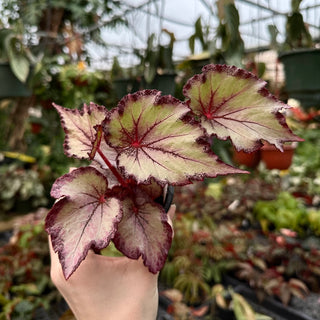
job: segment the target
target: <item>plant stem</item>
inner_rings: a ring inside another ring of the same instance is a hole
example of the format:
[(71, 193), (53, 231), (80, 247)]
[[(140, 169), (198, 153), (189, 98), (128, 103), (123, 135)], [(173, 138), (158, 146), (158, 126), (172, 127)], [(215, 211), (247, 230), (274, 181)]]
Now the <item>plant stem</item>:
[(119, 182), (123, 187), (127, 187), (127, 183), (126, 182), (116, 169), (109, 161), (107, 158), (100, 149), (98, 146), (97, 151), (104, 161), (109, 168), (112, 172)]

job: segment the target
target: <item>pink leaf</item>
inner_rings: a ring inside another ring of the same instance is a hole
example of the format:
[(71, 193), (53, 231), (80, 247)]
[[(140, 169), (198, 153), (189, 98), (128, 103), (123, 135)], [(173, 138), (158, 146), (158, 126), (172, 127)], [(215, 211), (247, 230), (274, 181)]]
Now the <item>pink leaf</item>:
[(108, 183), (105, 177), (92, 167), (84, 167), (75, 170), (57, 179), (52, 188), (51, 195), (56, 198), (60, 198), (49, 212), (46, 219), (46, 230), (51, 236), (53, 247), (58, 254), (66, 280), (73, 273), (87, 254), (89, 249), (100, 250), (106, 247), (115, 233), (116, 227), (122, 216), (122, 212), (119, 200), (108, 195)]
[(131, 198), (129, 196), (123, 203), (123, 216), (121, 221), (118, 226), (118, 229), (113, 240), (117, 249), (132, 259), (137, 259), (142, 256), (144, 263), (152, 273), (156, 273), (161, 270), (166, 260), (169, 249), (171, 245), (172, 237), (172, 229), (167, 220), (167, 216), (161, 206), (151, 201), (144, 191), (137, 188)]
[(118, 151), (117, 159), (118, 167), (126, 178), (133, 178), (139, 183), (148, 183), (152, 177), (162, 186), (166, 184), (181, 185), (189, 183), (191, 179), (201, 180), (205, 177), (212, 177), (232, 173), (243, 173), (243, 171), (235, 169), (217, 160), (216, 156), (208, 152), (208, 147), (197, 142), (204, 134), (203, 130), (196, 124), (187, 123), (181, 120), (190, 110), (185, 104), (170, 96), (160, 97), (160, 92), (153, 90), (147, 90), (126, 96), (121, 100), (118, 107), (107, 120), (105, 124), (106, 142)]
[(230, 138), (232, 142), (238, 150), (252, 151), (262, 146), (261, 140), (265, 140), (274, 145), (278, 148), (282, 150), (282, 143), (286, 141), (300, 141), (301, 139), (294, 135), (287, 126), (282, 112), (289, 107), (270, 94), (265, 87), (266, 83), (258, 79), (251, 73), (233, 66), (219, 65), (208, 65), (203, 68), (203, 73), (193, 77), (188, 81), (183, 90), (185, 96), (189, 99), (188, 104), (196, 116), (200, 118), (201, 124), (209, 136), (214, 135), (223, 140)]
[[(60, 116), (62, 126), (66, 134), (65, 138), (64, 147), (65, 152), (69, 157), (73, 157), (81, 159), (85, 159), (89, 158), (88, 155), (92, 149), (92, 145), (96, 138), (96, 131), (94, 127), (102, 122), (108, 114), (108, 112), (105, 107), (90, 103), (88, 107), (85, 103), (82, 110), (64, 108), (54, 104), (54, 105)], [(109, 151), (115, 152), (108, 147)]]

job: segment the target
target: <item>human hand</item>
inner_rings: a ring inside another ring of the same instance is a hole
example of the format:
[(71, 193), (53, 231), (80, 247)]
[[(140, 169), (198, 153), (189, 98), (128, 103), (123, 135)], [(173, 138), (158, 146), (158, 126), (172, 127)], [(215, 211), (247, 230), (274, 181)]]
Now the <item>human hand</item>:
[[(87, 256), (77, 269), (68, 280), (65, 280), (57, 253), (54, 252), (49, 237), (49, 241), (51, 260), (51, 279), (65, 299), (77, 320), (102, 320), (100, 319), (113, 320), (152, 320), (156, 319), (158, 304), (158, 274), (153, 274), (149, 272), (148, 268), (144, 266), (141, 258), (137, 260), (130, 259), (126, 257), (108, 257), (96, 254), (92, 251), (89, 251)], [(172, 226), (172, 220), (175, 213), (175, 207), (173, 204), (168, 212), (169, 222)]]

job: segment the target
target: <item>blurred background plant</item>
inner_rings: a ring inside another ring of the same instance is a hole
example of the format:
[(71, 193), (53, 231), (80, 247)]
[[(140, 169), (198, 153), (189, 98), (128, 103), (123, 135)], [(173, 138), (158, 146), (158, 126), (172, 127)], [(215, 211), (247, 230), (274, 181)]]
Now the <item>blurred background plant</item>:
[(39, 178), (37, 170), (31, 168), (27, 169), (22, 167), (17, 164), (11, 164), (9, 165), (4, 165), (0, 166), (0, 211), (2, 213), (11, 211), (16, 212), (23, 212), (27, 213), (38, 207), (46, 206), (48, 203), (48, 199), (45, 193), (44, 187)]
[[(18, 79), (26, 83), (31, 95), (15, 99), (11, 99), (11, 103), (2, 109), (10, 108), (8, 123), (11, 123), (3, 139), (8, 139), (7, 148), (16, 151), (25, 152), (27, 148), (23, 139), (30, 108), (40, 107), (42, 102), (49, 106), (52, 101), (68, 104), (73, 108), (84, 102), (91, 102), (86, 99), (95, 98), (97, 103), (102, 102), (108, 106), (108, 94), (109, 86), (105, 76), (101, 73), (91, 71), (84, 67), (86, 63), (90, 64), (90, 59), (87, 50), (88, 43), (104, 46), (105, 44), (100, 37), (100, 26), (106, 26), (113, 27), (120, 24), (125, 25), (125, 20), (117, 15), (117, 11), (121, 3), (115, 0), (110, 1), (90, 0), (70, 4), (55, 0), (51, 1), (49, 6), (47, 1), (34, 2), (6, 1), (1, 2), (0, 11), (0, 24), (3, 28), (0, 39), (0, 49), (5, 48), (1, 52), (5, 52), (14, 73), (18, 75)], [(74, 81), (75, 86), (82, 82), (81, 89), (71, 91), (70, 81)], [(46, 117), (46, 109), (43, 109), (42, 118)], [(75, 66), (63, 67), (66, 65), (74, 62)]]
[[(120, 1), (87, 0), (69, 4), (59, 0), (34, 2), (30, 1), (3, 0), (0, 5), (0, 68), (4, 68), (11, 73), (10, 78), (1, 70), (2, 92), (0, 89), (0, 123), (2, 130), (0, 137), (0, 162), (9, 158), (4, 154), (9, 151), (33, 157), (35, 161), (33, 168), (24, 169), (20, 166), (2, 167), (1, 171), (3, 175), (1, 191), (6, 200), (1, 204), (2, 210), (15, 210), (19, 201), (23, 199), (39, 206), (51, 204), (51, 200), (44, 201), (43, 197), (50, 199), (49, 193), (53, 181), (62, 174), (68, 171), (68, 167), (80, 164), (63, 155), (63, 144), (64, 134), (59, 123), (59, 116), (52, 107), (52, 102), (71, 108), (76, 108), (92, 101), (110, 108), (116, 103), (117, 99), (111, 88), (111, 84), (105, 72), (93, 70), (90, 66), (90, 57), (88, 53), (88, 44), (105, 47), (105, 43), (100, 36), (100, 27), (105, 26), (112, 28), (119, 25), (126, 25), (125, 18), (118, 15), (121, 5)], [(33, 187), (26, 193), (26, 182), (28, 178)], [(8, 183), (14, 177), (15, 184)]]
[(10, 236), (10, 241), (0, 247), (0, 319), (12, 319), (16, 320), (21, 319), (58, 319), (67, 308), (61, 296), (52, 283), (50, 279), (50, 257), (48, 249), (48, 239), (43, 227), (43, 211), (39, 211), (25, 216), (24, 220), (16, 220), (13, 231)]
[[(313, 223), (319, 216), (320, 210), (315, 208), (308, 208), (305, 203), (284, 192), (279, 194), (279, 187), (268, 183), (263, 183), (256, 177), (245, 181), (241, 178), (231, 181), (225, 180), (219, 182), (222, 193), (217, 189), (216, 182), (191, 187), (187, 193), (176, 190), (175, 199), (177, 206), (177, 216), (174, 224), (175, 236), (168, 260), (160, 275), (160, 279), (169, 287), (174, 287), (182, 292), (184, 300), (194, 306), (210, 297), (210, 287), (218, 283), (224, 283), (226, 274), (246, 281), (248, 285), (254, 289), (259, 299), (263, 300), (267, 296), (277, 297), (287, 306), (294, 295), (302, 299), (312, 290), (316, 293), (319, 289), (320, 265), (317, 258), (320, 254), (320, 243), (317, 239), (318, 234), (317, 225)], [(265, 190), (264, 196), (265, 200), (261, 200), (261, 190)], [(212, 189), (211, 184), (216, 185)]]
[(286, 37), (283, 46), (282, 50), (290, 50), (300, 48), (310, 48), (314, 47), (314, 43), (307, 24), (305, 23), (303, 15), (300, 10), (300, 7), (302, 0), (291, 0), (291, 13), (287, 16), (286, 27)]

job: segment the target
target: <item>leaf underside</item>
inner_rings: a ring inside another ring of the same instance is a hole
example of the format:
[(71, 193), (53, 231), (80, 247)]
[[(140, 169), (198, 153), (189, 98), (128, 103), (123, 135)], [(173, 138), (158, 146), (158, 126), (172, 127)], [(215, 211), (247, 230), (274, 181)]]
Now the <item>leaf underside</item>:
[(249, 72), (235, 67), (223, 65), (209, 65), (203, 68), (203, 73), (193, 77), (188, 81), (183, 90), (184, 94), (188, 100), (188, 104), (194, 113), (200, 118), (201, 124), (209, 136), (213, 135), (223, 140), (230, 138), (235, 147), (239, 150), (252, 151), (262, 146), (261, 139), (275, 145), (277, 148), (282, 149), (282, 143), (288, 141), (299, 141), (300, 139), (292, 133), (286, 124), (284, 116), (281, 112), (288, 107), (273, 96), (265, 88), (265, 82), (257, 78)]
[(127, 198), (124, 202), (123, 216), (116, 233), (113, 241), (118, 250), (125, 254), (128, 258), (137, 259), (141, 256), (143, 258), (144, 264), (148, 267), (150, 272), (155, 273), (159, 272), (162, 268), (164, 264), (171, 245), (172, 237), (172, 229), (167, 220), (167, 216), (161, 206), (153, 202), (149, 201), (143, 190), (137, 189), (133, 198)]

